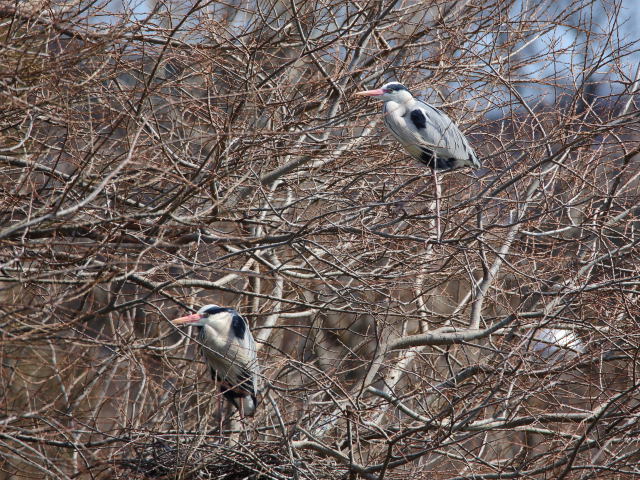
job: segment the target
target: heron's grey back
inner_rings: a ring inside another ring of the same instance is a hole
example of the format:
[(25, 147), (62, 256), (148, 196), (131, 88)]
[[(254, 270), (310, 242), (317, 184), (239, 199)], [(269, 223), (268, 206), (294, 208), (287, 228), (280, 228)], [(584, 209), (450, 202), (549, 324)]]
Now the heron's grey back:
[(221, 336), (216, 334), (215, 330), (205, 325), (201, 331), (199, 338), (205, 359), (220, 380), (250, 395), (256, 395), (259, 369), (257, 359), (255, 343), (248, 329), (243, 340), (238, 339), (232, 335)]
[(387, 109), (386, 102), (383, 108), (383, 114), (385, 125), (405, 148), (410, 155), (423, 163), (427, 163), (430, 152), (439, 159), (445, 160), (446, 169), (452, 169), (467, 166), (479, 168), (481, 165), (475, 153), (466, 138), (455, 124), (445, 113), (434, 107), (423, 102), (415, 101), (413, 106), (398, 112)]

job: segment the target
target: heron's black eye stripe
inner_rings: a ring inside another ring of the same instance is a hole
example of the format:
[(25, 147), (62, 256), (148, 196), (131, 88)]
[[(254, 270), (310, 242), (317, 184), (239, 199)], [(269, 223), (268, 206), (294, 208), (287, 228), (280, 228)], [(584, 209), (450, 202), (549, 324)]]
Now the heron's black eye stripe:
[(207, 309), (202, 314), (211, 315), (222, 312), (229, 310), (227, 308), (216, 306), (214, 306)]
[(392, 91), (396, 91), (407, 90), (407, 89), (404, 85), (398, 84), (391, 84), (386, 87), (385, 91), (388, 93)]

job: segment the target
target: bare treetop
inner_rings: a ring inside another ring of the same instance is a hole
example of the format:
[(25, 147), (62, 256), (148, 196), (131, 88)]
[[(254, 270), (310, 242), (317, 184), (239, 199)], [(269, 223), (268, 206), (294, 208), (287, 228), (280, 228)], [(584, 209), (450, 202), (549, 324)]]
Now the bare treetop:
[[(630, 478), (637, 475), (639, 225), (638, 102), (640, 37), (632, 27), (633, 1), (542, 1), (344, 3), (346, 2), (23, 2), (0, 5), (0, 163), (0, 391), (0, 480), (20, 474), (31, 478), (243, 478), (259, 474), (267, 478)], [(218, 402), (197, 344), (168, 321), (208, 303), (242, 311), (254, 335), (263, 389), (255, 417), (241, 421), (230, 410), (221, 429)], [(353, 96), (354, 92), (397, 81), (452, 120), (482, 160), (482, 169), (443, 173), (439, 216), (429, 170), (416, 164), (384, 127), (379, 105)]]

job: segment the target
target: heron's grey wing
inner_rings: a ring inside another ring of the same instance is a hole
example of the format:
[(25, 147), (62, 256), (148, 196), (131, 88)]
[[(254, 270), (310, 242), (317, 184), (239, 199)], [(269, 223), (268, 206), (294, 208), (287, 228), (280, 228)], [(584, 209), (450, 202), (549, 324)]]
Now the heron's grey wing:
[(435, 139), (439, 136), (432, 132), (433, 126), (427, 123), (424, 114), (416, 109), (408, 110), (402, 109), (388, 110), (386, 104), (383, 110), (384, 116), (384, 122), (387, 127), (412, 157), (429, 167), (438, 170), (446, 170), (456, 168), (448, 160), (449, 157), (444, 158), (442, 150), (437, 146)]
[[(235, 335), (235, 341), (237, 342), (239, 350), (243, 353), (242, 357), (246, 365), (248, 370), (258, 372), (259, 368), (257, 362), (257, 348), (248, 323), (246, 319), (238, 314), (237, 313), (234, 317), (233, 327)], [(242, 328), (235, 326), (236, 322), (242, 324)]]
[(253, 388), (253, 394), (256, 395), (259, 389), (259, 382), (260, 368), (257, 356), (257, 347), (254, 339), (249, 329), (247, 329), (245, 336), (245, 341), (243, 347), (246, 348), (248, 361), (246, 368), (251, 375)]
[(255, 394), (255, 383), (253, 367), (256, 362), (247, 355), (246, 349), (240, 346), (238, 342), (231, 342), (224, 346), (203, 343), (203, 352), (205, 359), (215, 374), (217, 378), (233, 387), (244, 391), (248, 394)]
[(407, 109), (401, 117), (393, 114), (385, 115), (385, 123), (412, 156), (431, 167), (444, 170), (467, 166), (479, 168), (480, 164), (474, 151), (463, 134), (448, 116), (438, 109), (423, 102), (416, 101), (412, 107)]
[(476, 156), (474, 152), (466, 138), (457, 126), (444, 112), (424, 102), (417, 101), (415, 105), (408, 113), (409, 119), (407, 122), (410, 125), (412, 133), (418, 140), (426, 145), (432, 145), (438, 157), (453, 158), (457, 160), (469, 161), (473, 165), (473, 159)]

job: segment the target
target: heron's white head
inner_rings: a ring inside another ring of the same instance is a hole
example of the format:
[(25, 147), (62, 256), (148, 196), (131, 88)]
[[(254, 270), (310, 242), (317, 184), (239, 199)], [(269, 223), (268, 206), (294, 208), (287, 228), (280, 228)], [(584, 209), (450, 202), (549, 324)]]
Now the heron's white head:
[(172, 320), (173, 325), (181, 325), (202, 326), (213, 323), (217, 323), (221, 321), (229, 321), (235, 311), (232, 309), (223, 307), (213, 304), (209, 304), (200, 308), (197, 313), (185, 316)]
[(362, 91), (355, 93), (355, 96), (372, 96), (385, 102), (392, 101), (399, 103), (405, 103), (414, 98), (405, 86), (397, 82), (392, 82), (384, 85), (378, 89)]
[(246, 321), (237, 311), (232, 308), (223, 307), (213, 304), (202, 306), (197, 313), (178, 318), (171, 321), (174, 325), (179, 326), (183, 325), (205, 327), (209, 327), (219, 336), (227, 336), (232, 335), (243, 341), (247, 338), (246, 333), (248, 329), (248, 325)]

